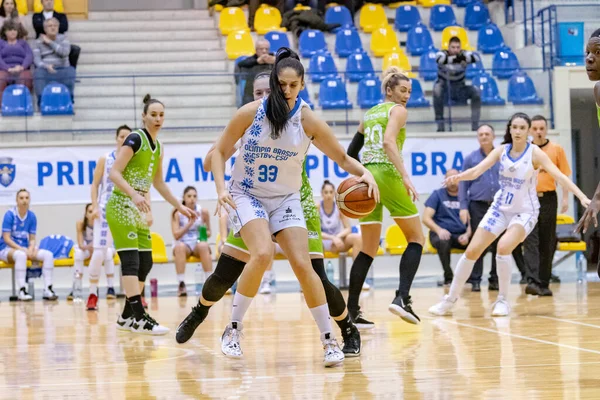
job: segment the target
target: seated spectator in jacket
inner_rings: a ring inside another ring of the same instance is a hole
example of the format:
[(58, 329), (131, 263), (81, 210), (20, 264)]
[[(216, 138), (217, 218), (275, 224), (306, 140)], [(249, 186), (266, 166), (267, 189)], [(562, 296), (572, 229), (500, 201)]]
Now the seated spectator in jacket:
[[(458, 196), (458, 184), (454, 183), (442, 188), (435, 190), (430, 196), (425, 203), (425, 209), (423, 215), (423, 222), (430, 230), (430, 243), (437, 251), (444, 273), (444, 285), (451, 284), (453, 277), (453, 273), (450, 265), (451, 249), (465, 249), (469, 241), (471, 233), (471, 229), (460, 220), (460, 204)], [(446, 178), (458, 174), (457, 170), (452, 169), (447, 171)]]
[(448, 99), (455, 101), (464, 102), (470, 98), (471, 104), (471, 114), (472, 130), (476, 131), (479, 126), (481, 103), (479, 89), (473, 86), (465, 84), (466, 71), (468, 64), (477, 62), (479, 58), (476, 53), (465, 51), (461, 49), (461, 40), (457, 37), (452, 37), (449, 42), (448, 50), (439, 51), (436, 56), (436, 60), (438, 65), (438, 77), (433, 90), (435, 118), (438, 126), (437, 131), (441, 132), (445, 131), (444, 116), (444, 106)]
[(270, 41), (263, 39), (258, 39), (255, 46), (256, 53), (252, 56), (246, 58), (238, 63), (241, 75), (245, 82), (244, 92), (242, 101), (242, 105), (254, 101), (253, 86), (254, 80), (257, 74), (263, 71), (270, 71), (273, 67), (275, 60), (275, 56), (270, 51)]
[(18, 39), (25, 39), (28, 37), (28, 33), (25, 27), (24, 27), (22, 18), (18, 13), (16, 0), (3, 0), (0, 6), (0, 27), (7, 21), (13, 21), (17, 23), (18, 33)]
[(33, 52), (36, 69), (34, 75), (34, 85), (35, 91), (38, 97), (38, 106), (40, 103), (43, 90), (47, 84), (53, 81), (64, 84), (69, 90), (73, 99), (75, 76), (75, 69), (70, 65), (69, 60), (70, 43), (63, 34), (58, 34), (59, 28), (59, 21), (55, 18), (51, 18), (44, 21), (45, 34), (43, 34), (36, 40)]
[[(36, 33), (36, 38), (39, 38), (45, 31), (44, 22), (51, 18), (56, 18), (59, 22), (59, 26), (58, 33), (65, 35), (69, 28), (67, 16), (65, 14), (54, 11), (54, 0), (42, 0), (43, 11), (40, 13), (35, 13), (32, 18), (34, 29)], [(71, 45), (69, 57), (70, 65), (74, 68), (76, 68), (79, 55), (81, 50), (79, 46)]]
[(0, 42), (0, 94), (3, 92), (7, 85), (16, 83), (26, 85), (31, 92), (32, 88), (32, 76), (30, 68), (33, 62), (33, 53), (26, 40), (18, 39), (18, 22), (14, 20), (7, 20), (2, 26), (0, 30), (0, 36), (2, 40)]

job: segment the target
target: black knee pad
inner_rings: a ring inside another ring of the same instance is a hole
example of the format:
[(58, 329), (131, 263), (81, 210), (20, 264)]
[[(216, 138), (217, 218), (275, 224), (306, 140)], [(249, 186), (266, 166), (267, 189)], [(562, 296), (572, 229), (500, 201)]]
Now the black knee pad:
[(232, 287), (242, 273), (245, 266), (245, 263), (230, 256), (225, 254), (222, 254), (217, 262), (214, 272), (208, 277), (202, 288), (202, 297), (209, 302), (215, 302), (220, 300), (224, 295), (228, 289)]
[(121, 263), (122, 276), (138, 276), (138, 274), (140, 263), (139, 253), (138, 250), (123, 250), (118, 252)]
[(153, 266), (152, 253), (151, 251), (139, 251), (139, 263), (138, 280), (144, 283)]

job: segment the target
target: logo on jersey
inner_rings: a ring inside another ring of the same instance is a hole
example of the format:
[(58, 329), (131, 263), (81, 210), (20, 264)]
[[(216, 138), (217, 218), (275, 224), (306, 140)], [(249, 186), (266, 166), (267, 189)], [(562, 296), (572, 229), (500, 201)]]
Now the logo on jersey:
[(129, 240), (130, 239), (133, 240), (137, 238), (138, 237), (136, 233), (134, 232), (129, 232), (127, 236)]
[(288, 207), (285, 212), (287, 213), (285, 214), (291, 214), (292, 212), (291, 208), (289, 207)]
[(16, 173), (16, 167), (13, 163), (13, 159), (10, 157), (0, 157), (0, 184), (5, 187), (8, 187), (14, 181)]

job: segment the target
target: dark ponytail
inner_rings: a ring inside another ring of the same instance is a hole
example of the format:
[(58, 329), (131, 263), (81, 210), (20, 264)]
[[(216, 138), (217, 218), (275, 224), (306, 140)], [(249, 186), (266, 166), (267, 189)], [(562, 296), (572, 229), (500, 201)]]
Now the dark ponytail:
[(87, 204), (86, 204), (84, 216), (83, 221), (83, 227), (84, 231), (85, 229), (88, 225), (88, 221), (87, 214), (88, 210), (92, 205), (93, 204), (89, 203)]
[(531, 128), (531, 120), (527, 114), (519, 112), (516, 113), (512, 115), (512, 116), (507, 123), (505, 135), (504, 135), (502, 144), (512, 144), (512, 137), (510, 132), (512, 123), (515, 119), (520, 118), (524, 119), (527, 123), (529, 128), (530, 126)]
[(297, 54), (292, 50), (286, 47), (282, 47), (277, 51), (275, 64), (270, 76), (269, 83), (271, 92), (266, 101), (266, 116), (269, 122), (271, 129), (271, 136), (274, 140), (280, 137), (288, 122), (290, 109), (287, 101), (279, 83), (279, 72), (286, 68), (290, 68), (296, 71), (302, 82), (304, 81), (304, 68)]
[(148, 109), (151, 104), (158, 103), (162, 105), (164, 108), (164, 104), (160, 101), (156, 99), (152, 98), (150, 94), (146, 94), (143, 99), (144, 108), (143, 109), (143, 113), (146, 114), (147, 114)]

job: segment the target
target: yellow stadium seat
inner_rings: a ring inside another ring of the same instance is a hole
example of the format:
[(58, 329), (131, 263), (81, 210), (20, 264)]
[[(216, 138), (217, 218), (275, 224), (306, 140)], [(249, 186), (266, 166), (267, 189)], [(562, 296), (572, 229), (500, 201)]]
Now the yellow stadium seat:
[(301, 4), (297, 4), (294, 8), (295, 11), (304, 11), (311, 10), (311, 7), (309, 6), (305, 6)]
[(422, 7), (429, 8), (433, 7), (435, 5), (451, 5), (451, 0), (418, 0), (419, 3)]
[(461, 42), (461, 46), (463, 50), (472, 51), (475, 49), (470, 45), (468, 37), (466, 31), (462, 27), (458, 26), (451, 26), (444, 29), (442, 33), (442, 50), (447, 50), (449, 43), (450, 39), (455, 36), (459, 38)]
[(407, 247), (407, 241), (403, 233), (399, 227), (395, 223), (387, 228), (385, 236), (385, 248), (388, 253), (392, 255), (402, 255)]
[(151, 232), (152, 250), (152, 257), (154, 263), (168, 263), (168, 258), (166, 250), (166, 246), (163, 237), (159, 234), (155, 232)]
[(227, 36), (225, 48), (228, 58), (234, 60), (241, 56), (252, 56), (255, 52), (255, 48), (254, 43), (252, 37), (249, 32), (243, 31), (239, 31), (231, 33)]
[(222, 6), (224, 5), (218, 4), (214, 6), (214, 11), (217, 12), (222, 12), (222, 10), (226, 7)]
[[(54, 0), (54, 11), (61, 13), (64, 13), (64, 9), (63, 0)], [(19, 14), (20, 14), (23, 15), (27, 14), (27, 1), (23, 0), (20, 0), (18, 6)], [(34, 11), (35, 13), (39, 13), (43, 11), (43, 6), (41, 2), (41, 0), (34, 0)], [(24, 8), (25, 12), (21, 14), (21, 8), (22, 8), (21, 4), (24, 4)]]
[(557, 214), (557, 224), (571, 224), (575, 223), (575, 222), (574, 218), (568, 215), (563, 214), (559, 214), (558, 216)]
[(373, 30), (371, 37), (371, 50), (376, 57), (383, 57), (385, 54), (396, 51), (400, 51), (400, 44), (395, 32), (391, 26), (387, 25), (385, 26), (379, 27)]
[(417, 76), (412, 72), (412, 68), (409, 60), (405, 53), (401, 50), (391, 52), (385, 55), (383, 61), (383, 65), (382, 69), (384, 71), (391, 66), (396, 66), (402, 70), (406, 76), (410, 78), (414, 78)]
[(249, 31), (249, 28), (247, 24), (246, 18), (241, 8), (237, 7), (228, 7), (223, 9), (220, 15), (219, 20), (219, 29), (222, 35), (228, 36), (231, 32), (245, 31)]
[(387, 17), (384, 10), (382, 6), (378, 4), (373, 4), (367, 3), (361, 8), (359, 21), (359, 25), (363, 30), (365, 32), (369, 33), (374, 31), (377, 27), (388, 25)]
[(254, 26), (256, 31), (259, 35), (263, 35), (271, 31), (283, 31), (286, 29), (281, 27), (282, 18), (280, 13), (277, 8), (262, 4), (260, 8), (256, 11), (255, 16)]
[(405, 1), (407, 2), (402, 2), (392, 3), (387, 6), (392, 9), (396, 9), (400, 7), (401, 6), (410, 5), (415, 6), (417, 5), (417, 1)]
[[(23, 16), (28, 14), (29, 10), (28, 11), (28, 6), (27, 1), (22, 0), (17, 2), (17, 8), (19, 15)], [(41, 3), (40, 1), (40, 5), (41, 7)]]

